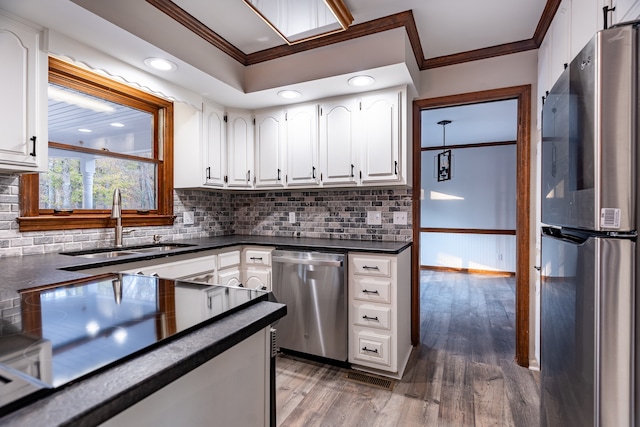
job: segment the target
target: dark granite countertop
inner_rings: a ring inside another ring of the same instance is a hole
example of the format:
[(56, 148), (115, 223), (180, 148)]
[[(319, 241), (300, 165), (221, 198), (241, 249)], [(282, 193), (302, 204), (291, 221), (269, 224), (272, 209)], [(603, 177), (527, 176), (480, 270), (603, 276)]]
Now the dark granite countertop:
[(271, 324), (286, 314), (286, 307), (282, 304), (266, 301), (262, 301), (198, 329), (180, 338), (175, 339), (160, 347), (75, 383), (54, 391), (29, 405), (8, 414), (0, 419), (0, 425), (7, 427), (17, 426), (46, 427), (63, 425), (68, 426), (94, 426), (105, 421), (240, 342)]
[(14, 297), (18, 290), (59, 283), (88, 276), (82, 272), (81, 268), (93, 268), (135, 261), (163, 258), (240, 245), (248, 245), (269, 246), (301, 250), (352, 252), (356, 251), (386, 254), (398, 254), (411, 246), (411, 242), (395, 242), (328, 239), (233, 235), (228, 236), (183, 240), (175, 240), (169, 243), (189, 244), (193, 246), (177, 248), (171, 251), (124, 256), (113, 259), (90, 259), (54, 253), (0, 258), (0, 270), (2, 274), (0, 285), (0, 301)]

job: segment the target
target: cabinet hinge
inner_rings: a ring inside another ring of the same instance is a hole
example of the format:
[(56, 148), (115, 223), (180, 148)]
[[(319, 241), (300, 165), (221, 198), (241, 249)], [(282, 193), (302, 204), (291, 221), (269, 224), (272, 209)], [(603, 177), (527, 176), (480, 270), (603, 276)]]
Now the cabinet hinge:
[(228, 119), (227, 115), (226, 114), (223, 116), (223, 120), (226, 124), (228, 120)]
[(323, 110), (321, 106), (319, 109), (319, 115), (322, 116), (323, 114)]
[(288, 113), (285, 113), (284, 118), (285, 121), (288, 121)]

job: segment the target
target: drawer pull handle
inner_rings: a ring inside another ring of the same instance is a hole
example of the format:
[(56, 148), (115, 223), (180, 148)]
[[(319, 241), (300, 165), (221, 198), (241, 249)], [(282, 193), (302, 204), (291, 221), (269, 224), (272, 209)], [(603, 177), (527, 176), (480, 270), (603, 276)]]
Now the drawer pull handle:
[(253, 261), (257, 260), (262, 261), (263, 259), (263, 257), (250, 257), (250, 260), (254, 260)]
[(365, 346), (365, 347), (362, 348), (362, 351), (374, 353), (378, 354), (378, 349), (370, 349)]
[(366, 320), (370, 320), (379, 321), (379, 320), (378, 316), (372, 317), (365, 315), (363, 315), (362, 318)]
[(367, 265), (363, 266), (363, 269), (368, 270), (374, 270), (379, 271), (379, 267), (377, 266), (365, 266)]
[(363, 289), (362, 292), (366, 294), (379, 294), (379, 291), (377, 290), (372, 291), (365, 289)]

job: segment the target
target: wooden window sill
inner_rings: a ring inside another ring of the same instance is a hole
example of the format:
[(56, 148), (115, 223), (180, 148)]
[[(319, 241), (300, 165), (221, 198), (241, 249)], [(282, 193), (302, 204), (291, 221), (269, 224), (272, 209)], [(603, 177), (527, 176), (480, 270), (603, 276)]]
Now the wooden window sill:
[[(110, 218), (110, 215), (105, 215), (77, 214), (75, 215), (43, 215), (31, 217), (21, 217), (17, 218), (19, 225), (19, 231), (23, 232), (34, 231), (67, 230), (74, 229), (109, 228), (115, 227), (115, 220)], [(123, 214), (122, 219), (122, 227), (164, 226), (173, 225), (176, 216), (172, 215), (147, 214), (141, 215), (131, 215)]]

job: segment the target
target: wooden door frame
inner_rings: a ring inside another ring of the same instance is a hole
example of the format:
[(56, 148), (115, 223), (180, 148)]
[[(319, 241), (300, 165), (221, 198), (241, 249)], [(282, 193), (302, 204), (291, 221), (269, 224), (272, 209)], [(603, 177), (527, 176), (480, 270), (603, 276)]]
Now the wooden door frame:
[(413, 102), (413, 246), (412, 263), (412, 301), (411, 314), (412, 332), (411, 337), (413, 346), (420, 343), (420, 199), (421, 177), (421, 110), (503, 100), (518, 99), (517, 113), (518, 117), (516, 155), (516, 308), (515, 360), (520, 366), (529, 367), (529, 328), (530, 224), (531, 122), (531, 84), (427, 99), (420, 99)]

